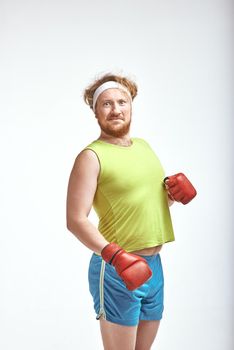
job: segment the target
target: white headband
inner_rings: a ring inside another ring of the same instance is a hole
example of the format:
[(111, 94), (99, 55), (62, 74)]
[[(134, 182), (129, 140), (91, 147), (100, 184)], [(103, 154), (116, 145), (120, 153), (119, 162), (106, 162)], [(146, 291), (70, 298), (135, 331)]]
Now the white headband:
[(107, 81), (98, 87), (95, 91), (93, 97), (93, 104), (92, 108), (94, 112), (95, 110), (95, 106), (98, 98), (100, 94), (104, 91), (108, 89), (114, 88), (121, 89), (128, 93), (128, 94), (131, 99), (131, 95), (129, 91), (126, 87), (119, 83), (115, 81)]

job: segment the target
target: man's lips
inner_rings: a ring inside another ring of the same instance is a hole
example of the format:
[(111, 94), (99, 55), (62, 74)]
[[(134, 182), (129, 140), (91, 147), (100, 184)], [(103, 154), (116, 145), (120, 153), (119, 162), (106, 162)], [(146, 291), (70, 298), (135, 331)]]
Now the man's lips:
[(123, 118), (121, 117), (112, 117), (107, 120), (123, 120)]

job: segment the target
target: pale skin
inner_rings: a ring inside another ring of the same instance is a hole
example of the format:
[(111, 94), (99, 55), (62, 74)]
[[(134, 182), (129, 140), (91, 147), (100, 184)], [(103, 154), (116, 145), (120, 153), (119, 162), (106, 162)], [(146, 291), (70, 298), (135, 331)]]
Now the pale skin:
[[(99, 162), (94, 152), (90, 150), (85, 150), (80, 153), (75, 160), (70, 176), (68, 187), (67, 200), (67, 227), (86, 247), (99, 254), (108, 243), (99, 231), (91, 222), (88, 217), (92, 207), (93, 201), (97, 186), (97, 181), (100, 169)], [(131, 145), (129, 130), (123, 135), (119, 136), (118, 131), (124, 128), (126, 124), (131, 123), (131, 113), (132, 111), (130, 98), (122, 90), (116, 89), (107, 89), (98, 98), (96, 106), (95, 116), (99, 124), (101, 131), (99, 138), (104, 141), (122, 146), (127, 146)], [(100, 328), (103, 342), (104, 350), (149, 350), (151, 347), (155, 338), (159, 327), (160, 321), (140, 321), (137, 326), (125, 326), (109, 322), (101, 318), (100, 321)], [(148, 248), (133, 252), (144, 255), (152, 255), (157, 253), (161, 250), (162, 246), (155, 246), (157, 247)], [(114, 136), (117, 131), (118, 137)], [(170, 200), (169, 205), (174, 202)]]

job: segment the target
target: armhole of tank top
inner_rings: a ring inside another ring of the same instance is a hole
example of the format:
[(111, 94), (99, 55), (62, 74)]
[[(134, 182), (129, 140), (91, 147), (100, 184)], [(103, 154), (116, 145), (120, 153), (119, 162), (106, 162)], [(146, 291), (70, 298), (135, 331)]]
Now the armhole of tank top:
[(97, 183), (99, 183), (100, 177), (102, 173), (102, 168), (100, 159), (96, 151), (93, 149), (89, 147), (87, 147), (82, 151), (88, 150), (92, 151), (96, 156), (99, 163), (99, 168), (100, 166), (99, 173), (97, 179)]

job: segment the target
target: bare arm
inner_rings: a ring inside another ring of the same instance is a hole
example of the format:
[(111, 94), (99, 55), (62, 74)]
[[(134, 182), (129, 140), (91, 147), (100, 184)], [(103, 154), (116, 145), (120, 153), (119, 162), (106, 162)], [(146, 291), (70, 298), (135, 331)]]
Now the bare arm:
[(174, 204), (174, 200), (172, 199), (168, 196), (168, 205), (169, 207), (173, 205)]
[(168, 181), (166, 181), (165, 180), (164, 185), (167, 191), (167, 195), (168, 205), (169, 207), (173, 205), (174, 204), (174, 200), (171, 195), (170, 195), (168, 191), (169, 189), (169, 188), (166, 182)]
[(98, 160), (93, 151), (89, 150), (85, 150), (78, 155), (74, 163), (70, 176), (67, 194), (67, 228), (86, 246), (93, 251), (100, 254), (101, 250), (109, 243), (104, 238), (95, 226), (88, 220), (88, 216), (92, 207), (93, 201), (97, 186), (97, 180), (100, 168)]

